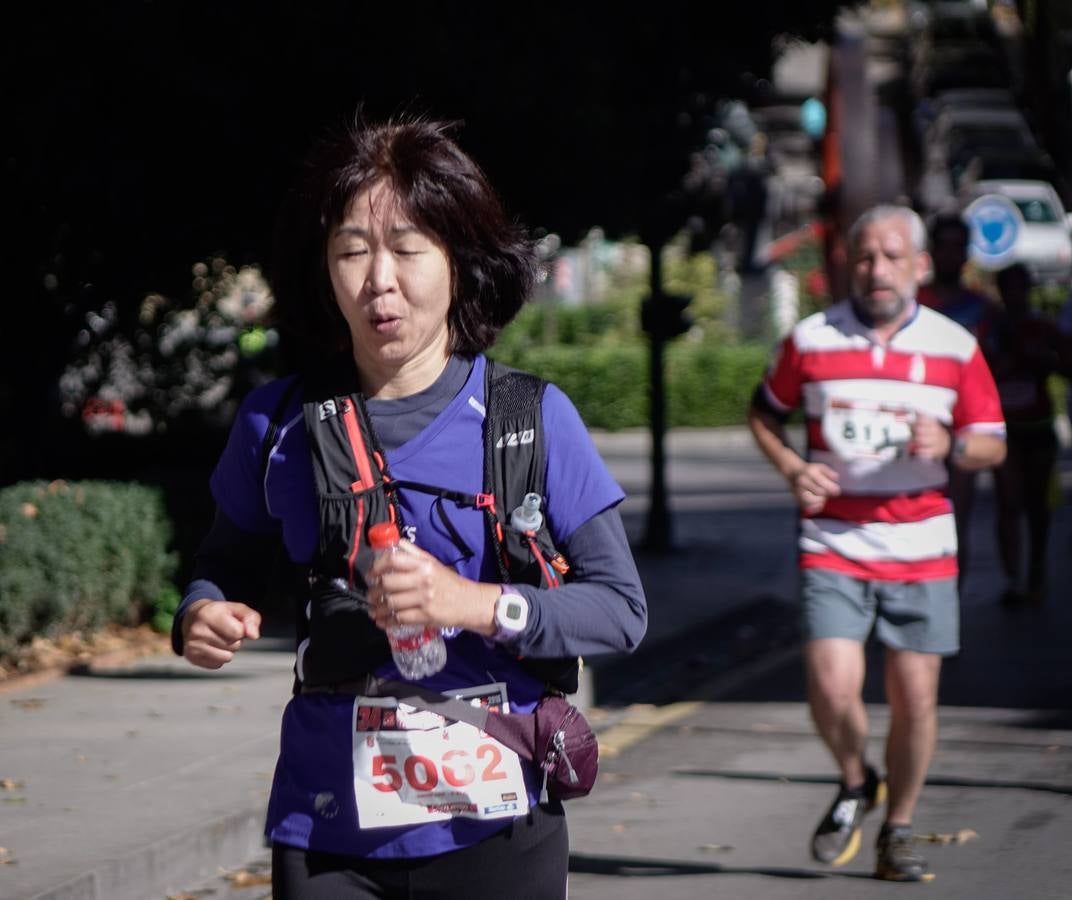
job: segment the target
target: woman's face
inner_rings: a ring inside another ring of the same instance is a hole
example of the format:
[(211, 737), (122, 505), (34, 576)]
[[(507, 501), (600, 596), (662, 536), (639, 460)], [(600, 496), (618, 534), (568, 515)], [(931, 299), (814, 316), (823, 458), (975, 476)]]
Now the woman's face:
[(447, 317), (451, 299), (451, 265), (445, 249), (434, 237), (422, 231), (406, 218), (390, 185), (382, 181), (355, 196), (338, 226), (328, 238), (327, 265), (335, 300), (351, 331), (354, 354), (364, 389), (369, 396), (394, 397), (410, 395), (429, 386), (441, 372), (448, 356), (449, 336)]

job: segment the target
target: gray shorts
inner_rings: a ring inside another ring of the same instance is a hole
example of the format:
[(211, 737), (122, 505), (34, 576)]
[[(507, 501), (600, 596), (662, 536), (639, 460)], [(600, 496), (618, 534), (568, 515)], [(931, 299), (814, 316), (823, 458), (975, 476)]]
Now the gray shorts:
[(839, 573), (816, 569), (801, 570), (802, 627), (804, 640), (837, 637), (865, 642), (872, 631), (881, 643), (892, 648), (944, 655), (955, 654), (959, 648), (959, 604), (956, 578), (911, 582), (866, 581)]

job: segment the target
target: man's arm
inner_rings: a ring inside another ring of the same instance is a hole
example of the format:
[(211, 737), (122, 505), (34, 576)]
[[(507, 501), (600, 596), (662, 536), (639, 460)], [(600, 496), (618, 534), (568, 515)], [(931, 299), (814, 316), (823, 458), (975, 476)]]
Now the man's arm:
[(975, 471), (1000, 465), (1006, 458), (1005, 424), (999, 396), (993, 377), (978, 346), (963, 369), (958, 390), (958, 400), (953, 410), (952, 443), (947, 455), (950, 461), (962, 470)]
[(1006, 440), (1002, 437), (988, 433), (966, 431), (960, 433), (954, 438), (951, 460), (958, 468), (968, 471), (976, 471), (1001, 465), (1006, 457)]
[(788, 443), (783, 421), (771, 411), (762, 409), (754, 402), (748, 413), (748, 423), (758, 447), (787, 482), (804, 514), (813, 514), (819, 512), (825, 504), (827, 498), (841, 494), (837, 473), (826, 464), (806, 462)]

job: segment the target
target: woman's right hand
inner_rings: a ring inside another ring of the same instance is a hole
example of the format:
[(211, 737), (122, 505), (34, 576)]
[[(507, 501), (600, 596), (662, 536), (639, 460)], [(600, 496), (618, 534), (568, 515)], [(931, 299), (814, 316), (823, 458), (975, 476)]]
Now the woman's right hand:
[(185, 610), (181, 625), (183, 637), (183, 655), (188, 661), (197, 666), (209, 669), (218, 669), (233, 659), (235, 653), (241, 646), (244, 639), (257, 640), (260, 636), (261, 616), (257, 611), (242, 603), (237, 602), (200, 599), (195, 601)]

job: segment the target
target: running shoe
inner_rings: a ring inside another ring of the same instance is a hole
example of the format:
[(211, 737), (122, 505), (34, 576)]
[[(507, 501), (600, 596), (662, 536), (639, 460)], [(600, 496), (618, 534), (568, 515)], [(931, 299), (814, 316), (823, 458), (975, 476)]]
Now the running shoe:
[(886, 785), (873, 768), (867, 765), (864, 786), (855, 790), (848, 790), (842, 785), (836, 798), (816, 829), (811, 846), (813, 857), (818, 861), (839, 867), (850, 861), (859, 851), (861, 836), (861, 824), (864, 814), (886, 801)]
[(875, 877), (884, 880), (907, 882), (928, 882), (934, 879), (934, 874), (929, 872), (927, 861), (914, 845), (911, 827), (902, 825), (894, 826), (884, 825), (876, 844), (877, 858)]

